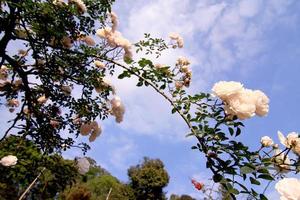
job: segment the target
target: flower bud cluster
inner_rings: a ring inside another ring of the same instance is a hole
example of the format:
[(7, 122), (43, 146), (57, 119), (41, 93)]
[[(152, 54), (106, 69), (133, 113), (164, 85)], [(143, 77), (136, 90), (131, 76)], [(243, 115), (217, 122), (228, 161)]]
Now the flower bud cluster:
[(121, 122), (123, 121), (123, 117), (125, 112), (125, 108), (120, 98), (121, 97), (115, 96), (111, 99), (110, 103), (111, 105), (111, 114), (115, 116), (116, 122), (120, 123)]
[(170, 32), (169, 37), (171, 40), (172, 43), (173, 41), (172, 46), (174, 48), (178, 48), (176, 47), (181, 48), (183, 48), (184, 44), (184, 41), (182, 37), (177, 33), (173, 33), (175, 32), (171, 33)]
[(95, 141), (96, 138), (101, 135), (102, 129), (100, 125), (95, 121), (89, 122), (91, 121), (83, 123), (82, 123), (80, 127), (80, 131), (81, 135), (85, 136), (90, 135), (89, 137), (89, 141), (91, 142)]
[(183, 76), (181, 78), (181, 80), (175, 82), (175, 85), (176, 89), (181, 89), (183, 86), (188, 87), (189, 87), (191, 80), (192, 76), (192, 72), (189, 67), (190, 63), (190, 62), (187, 58), (183, 57), (180, 57), (177, 59), (176, 66), (179, 70), (181, 74), (183, 74)]
[(124, 49), (124, 60), (129, 59), (131, 60), (133, 55), (132, 54), (132, 46), (128, 39), (124, 38), (120, 32), (116, 30), (117, 28), (118, 23), (117, 16), (116, 14), (112, 12), (110, 15), (112, 24), (112, 28), (110, 27), (105, 27), (97, 30), (96, 33), (99, 37), (105, 39), (111, 47), (120, 47)]

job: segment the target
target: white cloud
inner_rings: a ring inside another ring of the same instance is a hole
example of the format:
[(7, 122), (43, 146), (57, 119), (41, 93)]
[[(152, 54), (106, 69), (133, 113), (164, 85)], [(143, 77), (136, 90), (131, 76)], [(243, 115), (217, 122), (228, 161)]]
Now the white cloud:
[(108, 141), (107, 141), (111, 146), (115, 146), (108, 151), (109, 162), (110, 166), (111, 166), (118, 170), (124, 169), (128, 168), (128, 167), (130, 163), (129, 161), (136, 157), (138, 151), (137, 147), (132, 140), (129, 139), (121, 136), (122, 137), (110, 137)]
[[(247, 71), (252, 61), (259, 59), (259, 54), (263, 52), (267, 43), (266, 32), (272, 29), (278, 17), (284, 18), (288, 17), (287, 12), (288, 8), (293, 1), (273, 0), (275, 1), (259, 0), (225, 1), (213, 1), (205, 0), (201, 1), (183, 0), (176, 0), (160, 1), (156, 0), (148, 1), (129, 1), (116, 3), (114, 10), (119, 13), (121, 29), (122, 33), (132, 41), (137, 41), (142, 38), (144, 33), (150, 33), (154, 36), (161, 37), (166, 37), (171, 32), (177, 32), (183, 36), (185, 40), (185, 48), (181, 50), (169, 51), (161, 59), (153, 61), (165, 64), (173, 64), (178, 56), (183, 55), (192, 60), (193, 80), (190, 92), (199, 92), (200, 89), (209, 89), (212, 83), (220, 78), (225, 78), (223, 74), (225, 72), (236, 69)], [(145, 134), (153, 134), (156, 136), (162, 132), (168, 132), (172, 134), (179, 135), (179, 129), (184, 130), (183, 123), (177, 123), (177, 118), (171, 118), (169, 112), (170, 108), (167, 103), (163, 103), (164, 99), (160, 98), (154, 91), (136, 88), (133, 80), (129, 80), (117, 85), (120, 94), (127, 107), (126, 118), (122, 127), (127, 130), (131, 130)]]

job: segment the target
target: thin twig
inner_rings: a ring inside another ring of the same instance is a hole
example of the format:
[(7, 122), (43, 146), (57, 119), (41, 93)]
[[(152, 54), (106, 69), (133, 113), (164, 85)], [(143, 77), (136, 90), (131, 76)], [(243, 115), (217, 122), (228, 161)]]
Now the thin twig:
[(28, 191), (33, 187), (35, 183), (42, 174), (43, 172), (46, 168), (44, 167), (38, 175), (31, 183), (23, 193), (18, 200), (22, 200)]
[(109, 200), (110, 195), (112, 191), (112, 188), (110, 188), (109, 193), (107, 195), (106, 200)]

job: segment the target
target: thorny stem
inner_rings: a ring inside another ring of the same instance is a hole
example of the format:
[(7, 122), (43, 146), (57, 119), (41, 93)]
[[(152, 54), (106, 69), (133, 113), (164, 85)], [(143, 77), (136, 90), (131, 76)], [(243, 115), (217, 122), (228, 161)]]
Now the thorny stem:
[(167, 96), (164, 92), (157, 87), (150, 81), (142, 76), (141, 76), (137, 73), (131, 70), (131, 69), (124, 65), (120, 63), (110, 59), (105, 58), (101, 58), (101, 59), (112, 63), (128, 71), (132, 74), (136, 76), (146, 82), (156, 91), (164, 97), (175, 109), (178, 114), (182, 117), (189, 128), (192, 132), (196, 135), (195, 131), (192, 126), (188, 119), (186, 118), (184, 114), (180, 111), (172, 100), (172, 99)]

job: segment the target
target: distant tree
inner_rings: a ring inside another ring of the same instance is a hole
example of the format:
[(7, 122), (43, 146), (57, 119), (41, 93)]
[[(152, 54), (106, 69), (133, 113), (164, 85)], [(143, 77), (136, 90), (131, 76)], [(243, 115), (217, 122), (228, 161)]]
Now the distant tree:
[(120, 200), (118, 199), (127, 200), (135, 200), (133, 191), (130, 186), (121, 182), (100, 166), (98, 166), (94, 160), (90, 158), (87, 158), (91, 164), (89, 171), (85, 174), (77, 179), (76, 184), (68, 188), (62, 193), (60, 195), (59, 199), (64, 200), (78, 200), (76, 199), (85, 200), (105, 200), (108, 195), (110, 200)]
[(197, 200), (188, 195), (184, 194), (180, 196), (178, 195), (173, 194), (170, 196), (170, 200)]
[(144, 158), (143, 163), (133, 166), (128, 169), (128, 174), (130, 182), (130, 185), (134, 191), (137, 200), (153, 200), (153, 199), (157, 200), (166, 199), (165, 195), (162, 188), (166, 187), (169, 182), (169, 176), (167, 172), (164, 168), (164, 165), (162, 161), (158, 159), (154, 159)]
[(18, 159), (18, 164), (12, 167), (8, 167), (0, 165), (0, 199), (17, 199), (37, 176), (42, 171), (41, 175), (36, 183), (25, 198), (27, 199), (53, 199), (57, 194), (59, 192), (64, 190), (66, 186), (70, 185), (75, 179), (78, 174), (77, 169), (73, 161), (65, 160), (59, 155), (55, 154), (51, 155), (45, 155), (30, 141), (17, 136), (10, 136), (0, 143), (0, 158), (9, 155), (15, 155)]

